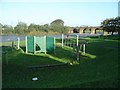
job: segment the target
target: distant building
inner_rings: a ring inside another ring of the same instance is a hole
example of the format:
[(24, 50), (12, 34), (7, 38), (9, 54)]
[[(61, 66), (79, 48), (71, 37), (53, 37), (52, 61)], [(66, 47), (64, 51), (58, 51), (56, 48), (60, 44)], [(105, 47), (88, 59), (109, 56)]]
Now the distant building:
[(68, 27), (68, 33), (73, 33), (73, 28), (72, 27)]

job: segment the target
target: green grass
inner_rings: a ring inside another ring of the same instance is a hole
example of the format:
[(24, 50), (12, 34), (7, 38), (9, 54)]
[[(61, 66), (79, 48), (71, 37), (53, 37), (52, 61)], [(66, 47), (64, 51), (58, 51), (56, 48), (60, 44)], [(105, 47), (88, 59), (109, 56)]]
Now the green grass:
[[(10, 42), (0, 42), (0, 46), (11, 46), (12, 44), (11, 40)], [(20, 43), (21, 46), (25, 46), (25, 40), (21, 40)], [(14, 40), (14, 45), (18, 46), (17, 45), (17, 43), (19, 42), (15, 41)]]
[[(23, 53), (23, 50), (18, 50), (14, 49), (12, 52), (10, 47), (7, 49), (9, 50), (8, 57), (9, 62), (7, 66), (5, 63), (5, 57), (3, 53), (2, 64), (3, 70), (2, 77), (3, 75), (3, 80), (2, 85), (3, 83), (3, 88), (87, 88), (113, 88), (118, 87), (118, 48), (113, 48), (117, 46), (119, 41), (111, 39), (107, 41), (96, 38), (90, 38), (89, 42), (86, 47), (86, 54), (84, 55), (82, 54), (79, 61), (73, 65), (60, 66), (52, 67), (28, 69), (27, 67), (33, 65), (40, 65), (55, 64), (59, 64), (74, 61), (75, 59), (73, 56), (72, 48), (66, 46), (62, 48), (58, 46), (56, 49), (56, 55), (52, 54), (46, 54), (46, 55), (42, 53), (34, 55), (35, 54), (27, 54)], [(33, 81), (31, 80), (33, 76), (37, 76), (39, 80), (37, 81)], [(3, 50), (5, 50), (4, 47)], [(24, 42), (23, 45), (24, 47)]]

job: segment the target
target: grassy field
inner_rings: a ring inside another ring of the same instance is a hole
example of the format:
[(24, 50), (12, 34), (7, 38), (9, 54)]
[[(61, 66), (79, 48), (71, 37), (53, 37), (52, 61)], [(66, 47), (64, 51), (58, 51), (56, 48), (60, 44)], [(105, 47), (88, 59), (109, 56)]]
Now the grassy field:
[[(33, 54), (25, 54), (23, 50), (22, 49), (18, 50), (14, 49), (15, 50), (11, 51), (11, 47), (7, 47), (8, 51), (8, 65), (5, 64), (5, 56), (3, 53), (2, 62), (2, 80), (3, 88), (114, 88), (118, 87), (118, 43), (120, 43), (120, 41), (116, 39), (117, 37), (118, 36), (115, 36), (111, 37), (106, 37), (106, 39), (101, 38), (97, 37), (92, 37), (86, 38), (84, 39), (88, 40), (88, 44), (86, 46), (86, 55), (81, 54), (80, 59), (80, 61), (75, 62), (75, 58), (73, 57), (73, 53), (72, 48), (65, 46), (67, 47), (62, 48), (59, 46), (56, 47), (56, 55), (52, 54), (46, 54), (40, 53), (35, 55)], [(69, 64), (64, 66), (49, 67), (39, 68), (29, 69), (28, 66), (37, 65), (57, 64), (67, 63), (72, 61), (76, 63), (72, 65)], [(34, 76), (38, 77), (38, 81), (32, 81), (32, 77), (36, 77)], [(5, 47), (1, 49), (5, 52), (6, 47)], [(23, 40), (22, 44), (25, 45)]]

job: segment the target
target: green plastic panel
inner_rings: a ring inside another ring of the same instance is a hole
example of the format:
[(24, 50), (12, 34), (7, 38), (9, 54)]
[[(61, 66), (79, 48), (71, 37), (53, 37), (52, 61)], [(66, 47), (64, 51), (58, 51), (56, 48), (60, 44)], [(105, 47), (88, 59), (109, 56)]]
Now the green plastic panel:
[(27, 48), (28, 52), (34, 52), (34, 37), (32, 36), (27, 36)]
[(52, 37), (48, 37), (47, 35), (46, 40), (46, 48), (47, 52), (53, 52), (54, 50), (54, 38)]
[[(44, 51), (49, 52), (53, 52), (54, 50), (54, 38), (53, 37), (49, 37), (47, 36), (46, 38), (43, 36), (44, 37), (36, 36), (36, 41), (35, 39), (36, 45), (36, 52), (46, 52)], [(34, 52), (34, 37), (32, 36), (27, 36), (27, 48), (28, 52)]]
[(42, 37), (37, 36), (36, 39), (36, 52), (45, 52), (46, 51), (45, 44), (45, 39), (46, 38)]

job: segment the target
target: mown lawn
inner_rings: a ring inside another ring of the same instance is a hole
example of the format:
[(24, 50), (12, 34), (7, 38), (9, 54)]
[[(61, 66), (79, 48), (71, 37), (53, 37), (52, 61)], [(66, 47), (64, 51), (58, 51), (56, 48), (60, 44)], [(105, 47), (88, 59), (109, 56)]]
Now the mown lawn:
[[(81, 55), (80, 60), (76, 64), (72, 65), (59, 66), (53, 67), (37, 68), (31, 69), (27, 68), (28, 66), (35, 65), (57, 64), (59, 64), (64, 63), (76, 60), (72, 57), (72, 49), (67, 47), (62, 48), (58, 46), (56, 49), (56, 55), (52, 54), (45, 54), (47, 55), (41, 54), (35, 54), (37, 55), (31, 54), (24, 54), (22, 50), (18, 50), (14, 49), (12, 52), (10, 48), (9, 47), (8, 59), (9, 61), (7, 66), (5, 63), (5, 57), (3, 53), (2, 62), (2, 78), (2, 84), (3, 88), (87, 88), (114, 88), (118, 87), (118, 40), (111, 39), (105, 40), (101, 40), (97, 38), (89, 38), (92, 40), (88, 40), (88, 43), (86, 47), (86, 55)], [(34, 76), (38, 77), (38, 81), (32, 81), (32, 77), (36, 77)]]

